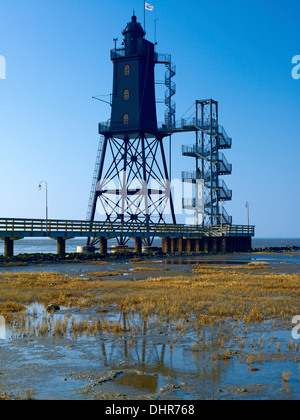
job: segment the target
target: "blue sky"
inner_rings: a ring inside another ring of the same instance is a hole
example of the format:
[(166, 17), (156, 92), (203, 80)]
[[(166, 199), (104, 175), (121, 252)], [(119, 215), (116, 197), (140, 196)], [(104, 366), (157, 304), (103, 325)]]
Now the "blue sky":
[[(176, 101), (178, 119), (197, 99), (212, 98), (219, 101), (219, 120), (233, 140), (233, 148), (225, 154), (233, 166), (233, 175), (224, 179), (233, 192), (233, 201), (225, 206), (235, 224), (246, 224), (245, 202), (250, 202), (250, 222), (256, 224), (257, 237), (300, 237), (299, 209), (300, 205), (299, 184), (300, 133), (299, 124), (300, 98), (300, 81), (291, 77), (293, 55), (300, 55), (300, 0), (264, 2), (257, 0), (216, 0), (208, 2), (191, 0), (187, 3), (177, 0), (151, 0), (155, 11), (146, 13), (147, 38), (154, 42), (154, 22), (157, 18), (157, 52), (170, 53), (178, 71), (174, 80), (177, 86)], [(7, 68), (6, 80), (0, 80), (0, 140), (1, 144), (0, 187), (0, 217), (44, 218), (44, 192), (36, 189), (40, 180), (47, 179), (49, 198), (49, 218), (85, 219), (98, 142), (97, 123), (109, 119), (110, 107), (98, 101), (92, 100), (92, 96), (110, 94), (112, 89), (112, 65), (109, 54), (115, 36), (122, 40), (121, 32), (130, 18), (134, 9), (139, 20), (143, 23), (143, 4), (141, 0), (115, 1), (87, 0), (0, 0), (0, 55), (5, 56)], [(194, 143), (193, 136), (173, 135), (173, 177), (180, 177), (181, 171), (191, 167), (191, 159), (181, 156), (181, 145)]]

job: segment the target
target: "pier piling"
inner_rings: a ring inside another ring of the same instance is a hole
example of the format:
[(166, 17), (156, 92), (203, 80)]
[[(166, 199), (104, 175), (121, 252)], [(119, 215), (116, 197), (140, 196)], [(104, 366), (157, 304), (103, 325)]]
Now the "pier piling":
[(107, 256), (107, 239), (102, 237), (100, 239), (100, 254), (105, 256), (106, 254)]
[(5, 257), (12, 257), (14, 253), (14, 243), (13, 239), (9, 238), (4, 238), (4, 253)]
[(57, 253), (60, 257), (64, 257), (65, 255), (65, 238), (58, 237), (56, 240), (57, 240)]

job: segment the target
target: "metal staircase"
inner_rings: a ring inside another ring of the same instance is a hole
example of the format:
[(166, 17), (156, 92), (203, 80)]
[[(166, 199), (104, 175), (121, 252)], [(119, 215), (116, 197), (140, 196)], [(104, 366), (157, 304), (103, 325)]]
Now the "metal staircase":
[(219, 176), (232, 174), (232, 166), (220, 150), (230, 149), (232, 145), (232, 140), (227, 134), (224, 128), (218, 124), (218, 102), (211, 100), (196, 101), (195, 111), (195, 115), (188, 120), (181, 120), (180, 128), (177, 124), (176, 130), (195, 131), (196, 135), (196, 140), (194, 145), (182, 146), (182, 155), (194, 158), (196, 165), (196, 171), (182, 172), (182, 181), (196, 184), (196, 193), (202, 180), (203, 189), (204, 205), (201, 209), (197, 198), (187, 198), (183, 199), (183, 209), (194, 210), (196, 215), (196, 223), (199, 223), (199, 215), (202, 211), (202, 224), (216, 225), (217, 224), (232, 224), (232, 217), (228, 215), (224, 207), (224, 202), (232, 200), (232, 190), (229, 189), (226, 184)]
[(176, 74), (176, 66), (172, 63), (170, 54), (163, 54), (155, 53), (154, 58), (155, 56), (155, 64), (164, 64), (167, 69), (165, 73), (165, 85), (167, 89), (165, 93), (165, 104), (167, 108), (165, 112), (164, 130), (167, 126), (168, 129), (175, 129), (176, 122), (175, 121), (176, 105), (172, 98), (176, 92), (176, 84), (171, 80)]
[(99, 178), (99, 176), (101, 157), (103, 149), (104, 136), (100, 136), (98, 147), (96, 161), (93, 176), (92, 183), (89, 200), (86, 218), (87, 222), (92, 220), (93, 208), (95, 205), (97, 197), (96, 194), (97, 183)]
[(175, 125), (175, 119), (176, 107), (175, 103), (172, 99), (176, 92), (176, 85), (172, 80), (176, 73), (176, 68), (171, 61), (170, 61), (166, 63), (167, 70), (165, 74), (165, 84), (167, 88), (166, 92), (165, 93), (165, 103), (167, 107), (166, 111), (165, 112), (165, 123), (167, 127), (173, 128)]

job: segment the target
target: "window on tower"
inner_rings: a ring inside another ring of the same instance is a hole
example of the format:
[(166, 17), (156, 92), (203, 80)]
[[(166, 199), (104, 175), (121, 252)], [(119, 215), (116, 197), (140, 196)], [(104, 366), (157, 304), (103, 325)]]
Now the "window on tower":
[(130, 74), (130, 66), (129, 65), (125, 65), (123, 69), (123, 73), (126, 77), (127, 76)]
[(123, 99), (125, 100), (129, 100), (129, 90), (127, 89), (123, 91)]
[(128, 125), (129, 123), (129, 115), (128, 114), (124, 114), (123, 117), (123, 123), (124, 125)]

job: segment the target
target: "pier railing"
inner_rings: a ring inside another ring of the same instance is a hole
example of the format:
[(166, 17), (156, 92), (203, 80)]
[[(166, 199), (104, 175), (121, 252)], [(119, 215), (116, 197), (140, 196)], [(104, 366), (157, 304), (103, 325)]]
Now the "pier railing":
[(235, 237), (253, 237), (255, 234), (255, 227), (246, 225), (210, 225), (212, 226), (173, 224), (154, 224), (111, 222), (107, 222), (96, 221), (92, 222), (81, 220), (56, 220), (34, 219), (12, 219), (0, 218), (0, 238), (5, 238), (9, 237), (13, 238), (30, 237), (62, 237), (66, 238), (85, 237), (114, 237), (121, 236), (134, 238), (135, 237), (185, 237), (189, 238), (218, 237), (222, 236)]

